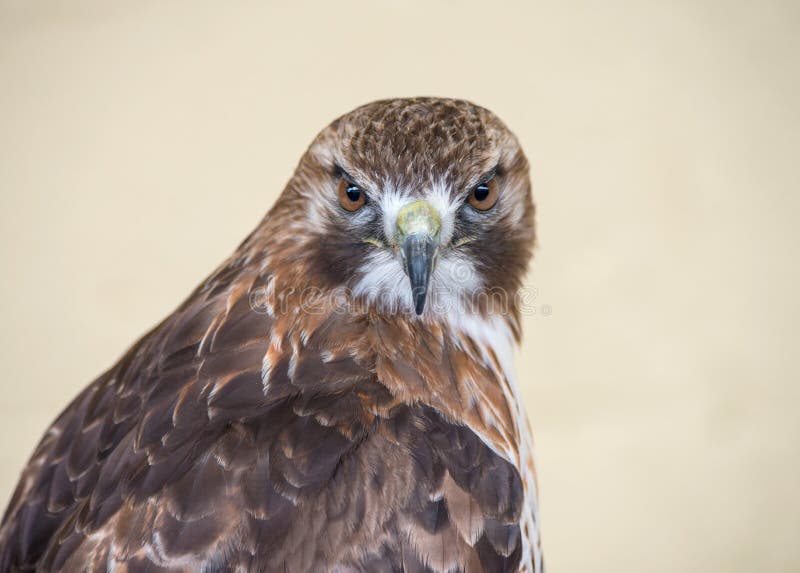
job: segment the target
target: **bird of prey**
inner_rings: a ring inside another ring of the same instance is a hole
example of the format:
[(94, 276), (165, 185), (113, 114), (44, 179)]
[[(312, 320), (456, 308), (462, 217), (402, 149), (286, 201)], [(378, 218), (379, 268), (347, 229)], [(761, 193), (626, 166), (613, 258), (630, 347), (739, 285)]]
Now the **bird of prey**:
[(514, 134), (490, 111), (459, 99), (417, 98), (380, 101), (362, 106), (334, 121), (315, 138), (274, 206), (241, 245), (172, 314), (133, 345), (119, 361), (82, 391), (48, 429), (24, 470), (0, 526), (0, 570), (154, 572), (193, 571), (316, 572), (541, 572), (542, 564), (536, 486), (529, 430), (513, 369), (513, 351), (520, 338), (520, 288), (536, 238), (528, 163)]

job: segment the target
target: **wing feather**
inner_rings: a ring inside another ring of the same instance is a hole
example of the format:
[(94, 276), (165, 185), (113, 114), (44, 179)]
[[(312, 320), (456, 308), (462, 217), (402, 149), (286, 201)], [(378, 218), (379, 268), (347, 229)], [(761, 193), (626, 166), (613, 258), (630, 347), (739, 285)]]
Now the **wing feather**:
[(469, 427), (427, 402), (392, 391), (379, 373), (405, 382), (405, 387), (424, 395), (439, 362), (439, 374), (451, 379), (454, 401), (470, 405), (469, 385), (456, 375), (466, 368), (441, 332), (420, 345), (422, 363), (409, 362), (401, 337), (420, 335), (407, 325), (399, 333), (384, 325), (376, 329), (382, 345), (394, 337), (400, 350), (377, 357), (365, 350), (375, 341), (376, 326), (369, 316), (324, 315), (302, 325), (252, 309), (251, 293), (269, 283), (269, 277), (249, 273), (236, 258), (204, 283), (176, 312), (133, 347), (114, 367), (91, 384), (58, 418), (35, 451), (6, 512), (0, 532), (0, 569), (10, 571), (39, 569), (105, 571), (111, 563), (127, 571), (225, 570), (290, 571), (417, 571), (433, 573), (456, 571), (517, 571), (521, 557), (520, 515), (525, 497), (519, 471)]

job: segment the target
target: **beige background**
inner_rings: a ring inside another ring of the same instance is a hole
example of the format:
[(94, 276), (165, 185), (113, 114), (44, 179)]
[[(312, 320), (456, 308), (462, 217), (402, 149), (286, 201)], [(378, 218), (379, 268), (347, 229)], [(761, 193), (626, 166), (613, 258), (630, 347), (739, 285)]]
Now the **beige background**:
[(532, 162), (541, 238), (530, 282), (538, 289), (537, 314), (527, 318), (525, 342), (518, 363), (537, 441), (546, 555), (551, 572), (796, 571), (800, 569), (798, 329), (798, 150), (800, 146), (799, 10), (797, 2), (513, 2), (400, 1), (291, 3), (263, 2), (1, 0), (0, 5), (0, 312), (0, 498), (5, 501), (28, 454), (57, 411), (143, 332), (169, 312), (251, 229), (274, 200), (310, 139), (331, 119), (361, 103), (390, 96), (433, 95), (466, 97), (494, 110), (519, 134)]

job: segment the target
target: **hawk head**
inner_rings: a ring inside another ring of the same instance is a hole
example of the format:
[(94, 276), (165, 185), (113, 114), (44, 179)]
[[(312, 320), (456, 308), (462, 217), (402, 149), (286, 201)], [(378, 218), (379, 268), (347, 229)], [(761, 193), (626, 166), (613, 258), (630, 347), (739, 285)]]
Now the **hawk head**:
[(516, 138), (494, 114), (466, 101), (426, 98), (379, 101), (360, 107), (336, 120), (319, 134), (301, 160), (291, 181), (263, 224), (260, 235), (279, 245), (282, 260), (294, 269), (285, 269), (284, 277), (293, 277), (293, 288), (306, 287), (344, 293), (345, 298), (383, 313), (432, 316), (469, 312), (487, 313), (489, 305), (505, 304), (505, 311), (515, 312), (515, 297), (527, 267), (534, 239), (534, 213), (527, 162)]

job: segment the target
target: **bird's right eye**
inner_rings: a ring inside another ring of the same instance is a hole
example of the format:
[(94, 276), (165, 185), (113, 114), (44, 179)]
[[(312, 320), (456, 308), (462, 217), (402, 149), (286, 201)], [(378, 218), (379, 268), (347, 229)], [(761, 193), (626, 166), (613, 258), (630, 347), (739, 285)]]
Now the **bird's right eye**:
[(341, 205), (345, 210), (352, 212), (356, 211), (364, 205), (366, 200), (366, 196), (363, 190), (358, 186), (343, 178), (340, 178), (338, 185), (338, 198)]

